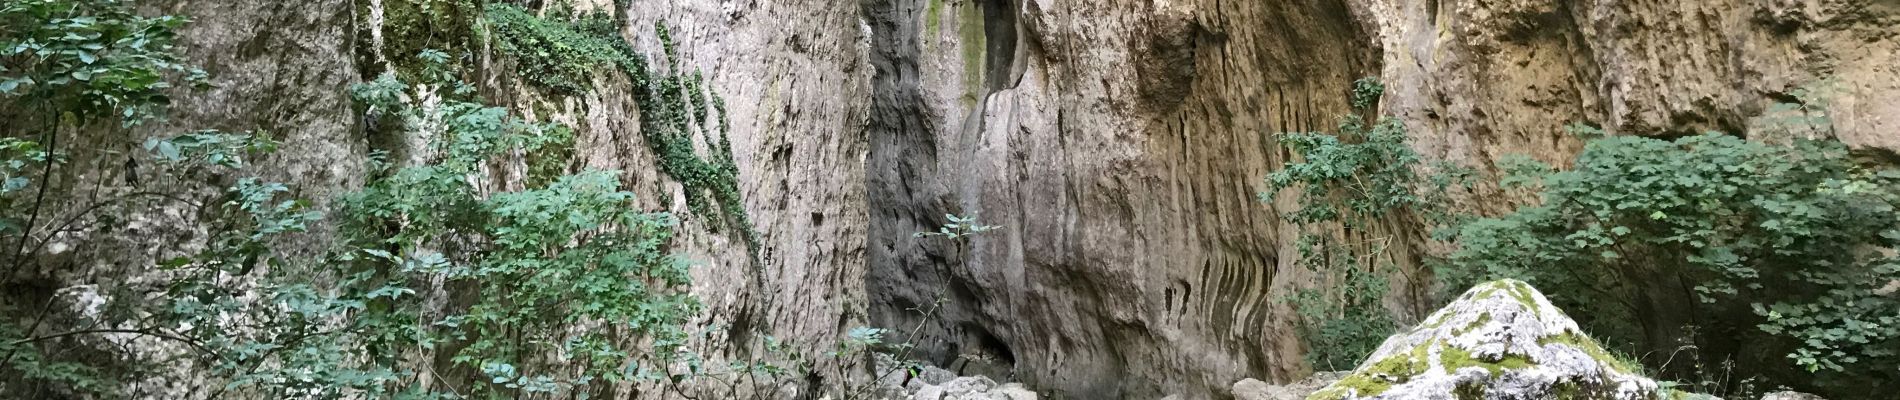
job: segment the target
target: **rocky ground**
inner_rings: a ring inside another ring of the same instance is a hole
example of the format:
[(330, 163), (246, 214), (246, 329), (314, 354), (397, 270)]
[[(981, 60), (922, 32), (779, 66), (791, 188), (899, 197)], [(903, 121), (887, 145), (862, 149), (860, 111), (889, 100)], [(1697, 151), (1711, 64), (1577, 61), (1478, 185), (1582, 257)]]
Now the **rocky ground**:
[(877, 398), (888, 400), (1037, 400), (1040, 396), (1020, 383), (999, 383), (986, 376), (959, 376), (954, 372), (933, 366), (916, 366), (908, 371), (889, 357), (880, 356), (878, 367)]

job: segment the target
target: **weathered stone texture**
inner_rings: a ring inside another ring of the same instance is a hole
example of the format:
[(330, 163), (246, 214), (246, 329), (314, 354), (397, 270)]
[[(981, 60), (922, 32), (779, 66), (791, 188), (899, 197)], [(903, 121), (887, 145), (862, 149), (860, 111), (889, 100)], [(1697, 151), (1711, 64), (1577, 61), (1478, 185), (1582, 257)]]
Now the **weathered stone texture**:
[[(1292, 263), (1294, 230), (1277, 219), (1290, 203), (1262, 205), (1254, 199), (1262, 177), (1288, 160), (1269, 134), (1327, 128), (1343, 113), (1349, 80), (1376, 75), (1389, 86), (1378, 111), (1402, 119), (1420, 153), (1486, 171), (1502, 155), (1520, 153), (1561, 165), (1583, 147), (1563, 126), (1583, 121), (1617, 134), (1672, 136), (1714, 130), (1761, 136), (1784, 135), (1753, 123), (1767, 106), (1824, 77), (1835, 77), (1833, 135), (1874, 155), (1892, 154), (1899, 79), (1894, 1), (1413, 1), (1379, 0), (1263, 2), (1203, 1), (866, 0), (865, 17), (872, 26), (872, 64), (878, 67), (869, 138), (869, 282), (875, 323), (905, 327), (939, 297), (947, 300), (918, 342), (945, 364), (961, 354), (1000, 354), (1016, 377), (1054, 393), (1085, 398), (1211, 396), (1245, 376), (1285, 382), (1304, 373), (1288, 310), (1273, 300), (1308, 280)], [(935, 229), (944, 214), (974, 215), (1005, 230), (957, 243), (909, 238), (909, 232)], [(1481, 185), (1452, 194), (1460, 209), (1489, 214), (1532, 200)], [(1429, 251), (1416, 226), (1387, 226), (1395, 243), (1391, 256), (1418, 277), (1413, 255)], [(1402, 278), (1389, 306), (1406, 321), (1417, 319), (1416, 281)]]

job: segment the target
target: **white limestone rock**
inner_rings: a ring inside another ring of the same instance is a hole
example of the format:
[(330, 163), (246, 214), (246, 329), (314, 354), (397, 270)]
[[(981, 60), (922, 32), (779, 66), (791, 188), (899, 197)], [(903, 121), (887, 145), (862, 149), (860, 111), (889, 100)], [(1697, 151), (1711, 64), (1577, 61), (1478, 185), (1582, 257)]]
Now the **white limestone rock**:
[(1806, 393), (1790, 391), (1782, 391), (1765, 394), (1761, 400), (1827, 400), (1817, 395)]
[(1499, 280), (1478, 285), (1407, 332), (1389, 337), (1362, 365), (1341, 380), (1309, 395), (1307, 400), (1432, 400), (1499, 399), (1656, 400), (1680, 397), (1683, 393), (1663, 391), (1654, 380), (1640, 375), (1640, 366), (1616, 359), (1581, 331), (1576, 323), (1528, 284), (1513, 280)]

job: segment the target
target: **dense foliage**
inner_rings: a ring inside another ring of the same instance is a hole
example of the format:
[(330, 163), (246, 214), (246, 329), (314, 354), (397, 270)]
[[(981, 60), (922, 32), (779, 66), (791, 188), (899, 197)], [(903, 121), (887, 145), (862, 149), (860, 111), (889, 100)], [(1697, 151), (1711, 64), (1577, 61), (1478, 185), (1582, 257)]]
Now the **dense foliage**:
[[(460, 311), (417, 322), (432, 329), (401, 336), (398, 326), (378, 327), (378, 340), (391, 354), (408, 347), (453, 343), (460, 348), (452, 359), (455, 364), (479, 370), (493, 382), (514, 390), (564, 392), (598, 382), (625, 380), (665, 365), (622, 365), (633, 354), (670, 355), (684, 333), (678, 325), (693, 312), (696, 302), (677, 290), (687, 283), (684, 264), (665, 255), (673, 221), (668, 215), (635, 212), (631, 194), (621, 191), (614, 172), (587, 171), (559, 177), (541, 187), (484, 195), (477, 169), (514, 151), (530, 152), (552, 143), (568, 143), (568, 128), (516, 120), (504, 109), (449, 98), (435, 108), (408, 109), (404, 114), (409, 126), (436, 130), (415, 135), (436, 138), (433, 163), (397, 169), (342, 202), (343, 233), (362, 251), (340, 256), (383, 287), (366, 289), (388, 293), (391, 297), (378, 303), (393, 320), (428, 314), (423, 303), (402, 295), (439, 285), (483, 294)], [(627, 347), (629, 338), (648, 338), (657, 348), (652, 352)], [(550, 351), (564, 362), (545, 366)], [(371, 98), (382, 97), (371, 89), (357, 92)], [(473, 385), (468, 391), (479, 393), (490, 385)]]
[[(1858, 166), (1838, 143), (1798, 140), (1785, 144), (1770, 144), (1711, 134), (1673, 140), (1620, 136), (1592, 141), (1570, 169), (1556, 172), (1519, 162), (1512, 181), (1535, 188), (1544, 201), (1502, 217), (1475, 221), (1461, 230), (1454, 275), (1509, 276), (1533, 280), (1604, 336), (1640, 342), (1655, 352), (1645, 360), (1661, 364), (1674, 349), (1687, 344), (1706, 356), (1735, 357), (1748, 364), (1788, 364), (1825, 372), (1822, 378), (1857, 378), (1872, 382), (1893, 382), (1900, 342), (1900, 300), (1889, 295), (1900, 278), (1900, 262), (1887, 251), (1900, 245), (1900, 170)], [(1698, 336), (1680, 331), (1694, 326)]]
[[(388, 30), (427, 35), (391, 39), (390, 50), (416, 44), (447, 44), (447, 52), (422, 48), (412, 57), (391, 57), (379, 76), (349, 90), (371, 134), (403, 139), (378, 143), (364, 188), (334, 199), (328, 216), (317, 212), (288, 185), (251, 178), (248, 161), (278, 149), (264, 134), (199, 131), (148, 138), (128, 160), (124, 180), (155, 174), (182, 184), (77, 205), (84, 212), (67, 220), (106, 224), (152, 212), (179, 213), (181, 229), (204, 234), (188, 246), (158, 249), (154, 264), (128, 272), (144, 281), (97, 288), (101, 312), (46, 312), (75, 301), (65, 294), (11, 293), (0, 306), (1, 395), (148, 396), (139, 381), (194, 382), (195, 389), (153, 387), (160, 393), (277, 398), (548, 398), (637, 397), (649, 389), (708, 399), (774, 395), (780, 388), (813, 384), (821, 361), (841, 377), (873, 360), (869, 352), (908, 347), (883, 340), (883, 329), (855, 328), (831, 351), (813, 358), (768, 335), (726, 345), (758, 352), (715, 363), (686, 347), (725, 327), (684, 327), (701, 306), (687, 291), (687, 264), (667, 254), (676, 222), (669, 214), (640, 211), (614, 171), (573, 170), (574, 128), (531, 121), (486, 103), (475, 86), (465, 82), (472, 45), (459, 38), (495, 38), (526, 80), (559, 96), (588, 94), (602, 66), (617, 67), (630, 78), (646, 135), (663, 171), (683, 185), (691, 209), (742, 233), (756, 258), (757, 244), (738, 193), (723, 102), (696, 73), (683, 72), (664, 26), (657, 28), (667, 58), (655, 71), (619, 37), (619, 26), (603, 16), (531, 11), (515, 5), (493, 4), (476, 16), (469, 1), (447, 0), (392, 3)], [(10, 120), (0, 142), (0, 237), (23, 250), (9, 258), (17, 270), (51, 239), (37, 213), (51, 176), (64, 158), (53, 144), (96, 122), (115, 120), (127, 127), (162, 114), (172, 82), (203, 83), (204, 74), (179, 62), (169, 43), (182, 18), (138, 16), (129, 3), (113, 0), (48, 0), (7, 5), (6, 108), (43, 113)], [(285, 246), (318, 225), (337, 240), (329, 247)], [(130, 197), (159, 197), (158, 208), (118, 207)], [(850, 399), (870, 395), (868, 386), (829, 389)], [(498, 170), (519, 173), (520, 182), (495, 182)], [(92, 328), (50, 333), (52, 325)], [(18, 306), (22, 299), (43, 311), (34, 314)], [(706, 144), (708, 156), (696, 153), (696, 139)]]
[[(136, 158), (188, 181), (227, 181), (231, 185), (200, 204), (191, 188), (175, 193), (139, 193), (201, 206), (198, 228), (210, 234), (197, 249), (175, 249), (144, 273), (162, 283), (106, 293), (109, 311), (78, 323), (98, 328), (52, 333), (40, 331), (47, 314), (8, 309), (0, 328), (1, 394), (55, 393), (107, 396), (123, 394), (120, 379), (213, 378), (213, 397), (242, 392), (275, 398), (515, 396), (534, 392), (582, 397), (610, 392), (618, 381), (678, 382), (683, 321), (698, 305), (680, 289), (687, 284), (685, 264), (665, 254), (674, 223), (670, 216), (638, 211), (612, 171), (567, 172), (564, 163), (530, 167), (515, 155), (573, 143), (571, 128), (520, 120), (505, 109), (482, 105), (447, 53), (425, 50), (409, 74), (426, 82), (410, 86), (391, 72), (351, 93), (390, 130), (433, 143), (398, 162), (381, 161), (365, 189), (338, 200), (337, 213), (327, 221), (282, 184), (244, 177), (248, 159), (276, 148), (262, 135), (202, 131), (146, 140)], [(0, 150), (5, 174), (0, 233), (19, 249), (43, 245), (50, 234), (36, 235), (41, 198), (60, 156), (53, 144), (94, 122), (114, 119), (126, 127), (162, 114), (172, 81), (203, 82), (204, 74), (179, 62), (169, 43), (183, 18), (139, 16), (128, 2), (109, 0), (11, 2), (0, 13), (6, 31), (4, 85), (7, 101), (36, 113), (10, 122)], [(280, 243), (317, 222), (336, 225), (341, 242), (313, 257), (280, 251)], [(521, 190), (495, 192), (484, 171), (497, 168), (538, 169), (548, 176)], [(78, 340), (96, 347), (104, 334), (140, 342), (118, 354), (58, 354), (54, 345)], [(79, 208), (105, 219), (131, 210), (107, 207), (118, 198)], [(131, 369), (100, 370), (97, 358), (120, 359)], [(8, 252), (15, 271), (31, 255)], [(193, 366), (162, 372), (137, 365)]]
[[(701, 306), (688, 293), (687, 264), (669, 255), (675, 217), (641, 210), (613, 171), (578, 170), (571, 164), (576, 129), (527, 119), (487, 101), (465, 78), (467, 61), (490, 39), (524, 81), (554, 96), (584, 95), (603, 82), (625, 79), (641, 114), (640, 130), (661, 171), (682, 186), (690, 210), (744, 237), (756, 261), (759, 244), (741, 200), (724, 101), (699, 73), (684, 67), (664, 25), (655, 27), (663, 57), (650, 59), (629, 47), (617, 18), (462, 0), (391, 2), (388, 28), (390, 67), (350, 92), (380, 133), (426, 140), (427, 145), (378, 154), (364, 188), (336, 199), (329, 215), (318, 212), (289, 185), (252, 177), (251, 162), (278, 148), (264, 133), (203, 130), (138, 136), (132, 128), (162, 116), (172, 97), (207, 80), (172, 48), (183, 17), (142, 15), (126, 0), (16, 0), (0, 5), (0, 247), (8, 268), (0, 317), (0, 396), (116, 397), (131, 382), (171, 374), (206, 380), (212, 397), (238, 393), (273, 398), (625, 397), (697, 383), (727, 388), (698, 394), (713, 397), (763, 393), (814, 374), (820, 363), (767, 336), (759, 356), (715, 365), (685, 348), (701, 331), (683, 325)], [(1284, 299), (1298, 312), (1311, 364), (1328, 369), (1354, 365), (1399, 325), (1386, 305), (1396, 276), (1422, 283), (1391, 248), (1421, 243), (1418, 228), (1457, 225), (1455, 246), (1437, 284), (1451, 288), (1499, 276), (1532, 281), (1611, 344), (1642, 351), (1644, 362), (1666, 374), (1703, 373), (1676, 365), (1679, 353), (1734, 360), (1786, 384), (1889, 388), (1900, 379), (1900, 259), (1900, 170), (1856, 159), (1837, 143), (1807, 140), (1773, 142), (1710, 134), (1669, 140), (1606, 134), (1584, 124), (1572, 130), (1592, 141), (1575, 162), (1562, 170), (1517, 157), (1500, 162), (1500, 186), (1538, 195), (1542, 201), (1500, 216), (1461, 223), (1447, 214), (1443, 188), (1460, 182), (1458, 168), (1427, 164), (1407, 143), (1403, 123), (1352, 114), (1331, 133), (1284, 133), (1277, 137), (1296, 157), (1266, 179), (1265, 202), (1283, 192), (1297, 195), (1284, 218), (1302, 228), (1297, 264), (1313, 272), (1311, 286)], [(35, 257), (59, 235), (140, 218), (131, 207), (157, 204), (191, 222), (191, 245), (151, 250), (155, 261), (132, 272), (146, 281), (92, 288), (102, 304), (49, 325), (55, 304), (80, 295), (41, 292), (31, 281), (48, 279)], [(176, 182), (148, 190), (133, 182), (104, 197), (50, 199), (71, 159), (98, 159), (125, 162), (122, 180), (162, 174)], [(883, 329), (857, 328), (824, 355), (840, 377), (876, 348), (911, 351)], [(1783, 131), (1799, 138), (1826, 134), (1823, 101), (1799, 91), (1800, 105), (1778, 105), (1769, 112), (1804, 127)], [(915, 236), (959, 240), (998, 228), (949, 214), (945, 226)], [(1384, 85), (1365, 78), (1353, 83), (1347, 98), (1358, 114), (1373, 114)], [(338, 241), (324, 248), (289, 251), (286, 244), (314, 226), (331, 227)], [(61, 145), (81, 133), (121, 139), (130, 155)], [(521, 172), (522, 182), (495, 182), (496, 171)], [(846, 399), (866, 394), (857, 386), (841, 390)]]
[[(1504, 189), (1538, 195), (1542, 201), (1492, 219), (1447, 214), (1443, 188), (1464, 181), (1461, 168), (1424, 163), (1406, 142), (1402, 125), (1386, 119), (1369, 126), (1361, 116), (1347, 116), (1334, 133), (1285, 133), (1278, 138), (1298, 158), (1268, 176), (1264, 201), (1291, 189), (1298, 207), (1281, 213), (1285, 219), (1303, 227), (1297, 264), (1317, 272), (1319, 289), (1300, 290), (1288, 298), (1299, 315), (1310, 363), (1321, 369), (1353, 365), (1390, 333), (1394, 326), (1383, 304), (1390, 277), (1410, 272), (1393, 268), (1384, 254), (1409, 226), (1423, 226), (1457, 250), (1446, 261), (1423, 255), (1412, 263), (1437, 265), (1438, 287), (1454, 290), (1488, 279), (1513, 278), (1534, 282), (1589, 329), (1623, 352), (1632, 352), (1665, 378), (1686, 380), (1689, 389), (1733, 393), (1748, 384), (1786, 384), (1817, 390), (1895, 382), (1900, 353), (1900, 261), (1890, 254), (1900, 243), (1900, 172), (1890, 166), (1858, 163), (1840, 143), (1803, 139), (1829, 133), (1823, 97), (1806, 88), (1797, 94), (1802, 103), (1775, 106), (1757, 128), (1789, 139), (1762, 141), (1712, 134), (1670, 140), (1608, 134), (1584, 123), (1569, 126), (1570, 133), (1590, 142), (1572, 166), (1559, 170), (1518, 155), (1501, 159), (1495, 181)], [(1350, 102), (1363, 113), (1374, 106), (1381, 84), (1362, 79), (1354, 83)]]
[(172, 49), (177, 28), (187, 21), (175, 16), (145, 17), (137, 14), (128, 0), (18, 0), (0, 6), (0, 84), (0, 92), (17, 104), (33, 107), (41, 129), (52, 129), (59, 114), (69, 114), (80, 124), (106, 119), (117, 119), (128, 127), (151, 117), (170, 100), (164, 89), (174, 86), (167, 74), (183, 75), (184, 82), (203, 83), (204, 72), (181, 63)]
[[(147, 17), (138, 15), (130, 1), (19, 0), (0, 4), (0, 131), (0, 247), (5, 263), (6, 292), (0, 298), (0, 392), (16, 395), (94, 393), (110, 389), (104, 374), (125, 371), (127, 367), (80, 363), (72, 357), (48, 351), (55, 343), (91, 333), (86, 331), (43, 334), (39, 331), (48, 307), (30, 296), (25, 286), (11, 283), (31, 278), (42, 269), (33, 255), (75, 225), (112, 209), (131, 195), (101, 200), (64, 215), (52, 215), (72, 208), (55, 205), (75, 201), (46, 196), (62, 177), (69, 150), (61, 142), (83, 128), (114, 134), (161, 116), (173, 85), (194, 86), (204, 81), (203, 72), (182, 63), (173, 49), (177, 29), (186, 20), (173, 16)], [(110, 326), (93, 331), (137, 331)]]
[(517, 5), (490, 4), (486, 15), (502, 51), (515, 57), (519, 72), (527, 81), (558, 94), (575, 94), (592, 87), (607, 71), (621, 71), (632, 84), (632, 96), (639, 108), (642, 134), (651, 152), (659, 159), (659, 170), (682, 185), (688, 207), (696, 214), (712, 219), (714, 227), (726, 227), (743, 236), (751, 250), (757, 252), (757, 239), (739, 193), (736, 164), (732, 158), (728, 119), (723, 98), (708, 89), (704, 78), (697, 71), (689, 72), (680, 62), (678, 51), (665, 25), (654, 26), (663, 55), (655, 61), (635, 52), (620, 35), (617, 25), (605, 14), (539, 16)]
[(485, 10), (486, 19), (502, 50), (514, 55), (521, 76), (534, 84), (565, 94), (577, 94), (593, 87), (592, 81), (600, 75), (594, 71), (608, 72), (613, 70), (601, 67), (616, 67), (633, 62), (637, 58), (620, 38), (617, 25), (605, 15), (599, 14), (584, 15), (576, 22), (541, 17), (526, 8), (511, 4), (498, 3), (488, 5)]

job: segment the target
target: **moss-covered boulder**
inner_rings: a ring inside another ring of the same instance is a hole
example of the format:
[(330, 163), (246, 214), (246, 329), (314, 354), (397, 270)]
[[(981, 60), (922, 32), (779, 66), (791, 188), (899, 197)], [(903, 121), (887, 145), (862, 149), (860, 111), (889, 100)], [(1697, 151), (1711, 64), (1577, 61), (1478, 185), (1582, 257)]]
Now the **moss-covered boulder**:
[(1499, 280), (1474, 287), (1412, 329), (1388, 338), (1363, 364), (1342, 379), (1311, 394), (1306, 400), (1407, 399), (1558, 399), (1601, 400), (1670, 399), (1678, 396), (1660, 390), (1656, 382), (1641, 375), (1640, 366), (1615, 359), (1534, 288), (1521, 281)]

